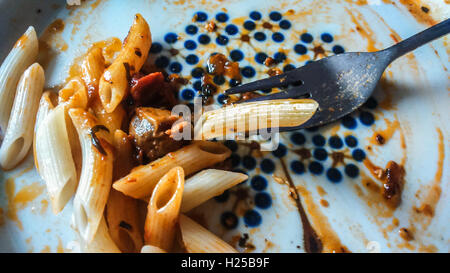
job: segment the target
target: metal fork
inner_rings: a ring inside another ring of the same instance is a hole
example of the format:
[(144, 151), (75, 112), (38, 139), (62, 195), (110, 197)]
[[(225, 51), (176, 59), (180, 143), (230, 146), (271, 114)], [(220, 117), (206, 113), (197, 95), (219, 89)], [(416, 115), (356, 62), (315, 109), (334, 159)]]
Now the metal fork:
[(225, 91), (226, 95), (262, 90), (278, 87), (285, 89), (280, 92), (243, 101), (244, 102), (293, 98), (310, 98), (318, 102), (319, 107), (313, 117), (305, 123), (296, 127), (279, 128), (280, 132), (312, 127), (323, 125), (334, 121), (358, 109), (370, 97), (387, 66), (399, 57), (450, 32), (450, 18), (384, 50), (374, 52), (354, 52), (335, 55), (316, 61), (282, 74), (231, 88)]

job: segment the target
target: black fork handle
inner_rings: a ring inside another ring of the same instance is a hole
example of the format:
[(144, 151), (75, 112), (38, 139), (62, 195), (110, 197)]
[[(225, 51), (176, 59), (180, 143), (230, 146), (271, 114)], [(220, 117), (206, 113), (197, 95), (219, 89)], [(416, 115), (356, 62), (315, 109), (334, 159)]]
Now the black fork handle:
[(435, 25), (402, 41), (384, 50), (385, 52), (389, 52), (391, 62), (401, 56), (411, 51), (440, 37), (450, 33), (450, 19), (446, 19), (446, 20)]

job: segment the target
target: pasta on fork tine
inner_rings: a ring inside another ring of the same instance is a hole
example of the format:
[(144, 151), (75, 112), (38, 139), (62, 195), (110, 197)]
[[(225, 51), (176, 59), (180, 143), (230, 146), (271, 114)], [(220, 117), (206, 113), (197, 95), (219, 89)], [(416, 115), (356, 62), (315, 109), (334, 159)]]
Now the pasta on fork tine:
[(19, 80), (24, 71), (36, 60), (38, 53), (38, 39), (34, 28), (30, 26), (22, 36), (21, 36), (3, 62), (0, 68), (0, 144), (4, 137), (8, 123), (16, 91), (16, 87)]
[(144, 239), (146, 244), (158, 247), (166, 251), (170, 251), (174, 242), (176, 223), (177, 223), (180, 209), (184, 186), (184, 172), (182, 167), (175, 167), (168, 172), (157, 184), (148, 204), (148, 210), (145, 225)]
[(15, 98), (10, 118), (6, 132), (5, 137), (0, 149), (0, 164), (3, 169), (8, 170), (13, 168), (25, 158), (32, 144), (33, 138), (33, 129), (39, 105), (39, 100), (43, 91), (45, 78), (43, 69), (39, 64), (35, 63), (24, 72), (19, 81)]

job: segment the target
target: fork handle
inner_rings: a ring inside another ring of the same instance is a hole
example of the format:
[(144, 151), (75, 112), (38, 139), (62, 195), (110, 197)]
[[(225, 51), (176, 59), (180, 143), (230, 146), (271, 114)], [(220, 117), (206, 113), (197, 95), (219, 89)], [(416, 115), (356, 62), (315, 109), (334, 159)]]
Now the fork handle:
[(390, 51), (390, 62), (407, 53), (440, 37), (450, 33), (450, 19), (446, 19), (446, 20), (435, 25), (402, 41), (382, 51)]

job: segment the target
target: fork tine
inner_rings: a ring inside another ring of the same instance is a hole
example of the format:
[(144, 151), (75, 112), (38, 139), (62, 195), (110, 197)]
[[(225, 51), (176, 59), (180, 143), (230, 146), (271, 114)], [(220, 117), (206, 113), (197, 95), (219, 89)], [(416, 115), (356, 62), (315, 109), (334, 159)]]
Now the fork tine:
[(265, 79), (254, 81), (246, 84), (233, 87), (223, 92), (227, 95), (247, 92), (251, 91), (255, 91), (267, 89), (275, 87), (279, 87), (280, 85), (284, 84), (288, 76), (284, 73), (279, 75), (270, 77)]

